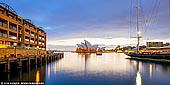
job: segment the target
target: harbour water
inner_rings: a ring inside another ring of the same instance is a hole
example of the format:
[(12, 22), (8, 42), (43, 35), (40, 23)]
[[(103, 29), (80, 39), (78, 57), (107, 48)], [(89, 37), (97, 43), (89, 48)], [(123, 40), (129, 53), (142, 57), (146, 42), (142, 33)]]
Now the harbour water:
[(37, 81), (35, 82), (41, 81), (45, 81), (45, 85), (170, 85), (170, 64), (166, 63), (155, 63), (157, 62), (140, 61), (134, 60), (124, 59), (129, 56), (127, 56), (122, 53), (103, 53), (102, 55), (90, 54), (82, 54), (67, 52), (64, 53), (64, 58), (56, 61), (35, 67), (30, 68), (26, 68), (22, 70), (17, 70), (17, 69), (10, 73), (0, 73), (0, 80), (3, 81)]

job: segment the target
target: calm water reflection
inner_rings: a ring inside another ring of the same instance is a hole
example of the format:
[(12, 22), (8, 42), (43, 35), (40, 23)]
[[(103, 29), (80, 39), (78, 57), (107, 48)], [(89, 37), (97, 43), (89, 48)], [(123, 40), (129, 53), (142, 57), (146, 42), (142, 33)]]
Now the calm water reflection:
[(25, 71), (17, 71), (16, 73), (12, 73), (10, 74), (10, 78), (7, 77), (7, 74), (5, 77), (1, 75), (0, 76), (2, 76), (0, 79), (9, 80), (17, 80), (22, 81), (29, 80), (33, 80), (37, 82), (40, 81), (45, 81), (47, 85), (121, 85), (128, 85), (170, 85), (170, 64), (162, 63), (157, 63), (140, 61), (124, 59), (128, 56), (120, 53), (105, 53), (104, 52), (102, 56), (96, 56), (96, 54), (80, 54), (67, 52), (63, 55), (65, 56), (63, 59), (41, 66), (32, 69), (28, 69)]
[(150, 84), (161, 85), (159, 84), (169, 85), (170, 83), (170, 65), (161, 63), (163, 64), (148, 62), (142, 62), (133, 60), (129, 60), (125, 59), (127, 56), (123, 54), (117, 53), (105, 53), (104, 52), (102, 56), (96, 56), (96, 54), (85, 54), (69, 53), (65, 53), (65, 58), (56, 62), (54, 62), (48, 65), (46, 69), (46, 80), (45, 80), (47, 84), (68, 85), (118, 85), (122, 84), (137, 85), (152, 85)]

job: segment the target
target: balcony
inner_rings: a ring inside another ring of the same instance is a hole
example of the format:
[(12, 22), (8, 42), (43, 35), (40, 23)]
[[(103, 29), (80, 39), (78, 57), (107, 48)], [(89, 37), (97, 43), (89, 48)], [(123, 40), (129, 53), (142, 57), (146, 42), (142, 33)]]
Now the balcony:
[(30, 35), (34, 37), (34, 34), (32, 34)]
[(42, 40), (45, 40), (43, 37)]
[(1, 36), (7, 38), (7, 34), (3, 34), (3, 36)]
[(0, 26), (7, 28), (8, 28), (8, 25), (5, 23), (1, 21), (0, 22)]
[(20, 20), (17, 21), (19, 22), (17, 23), (22, 24), (22, 21)]
[(30, 42), (34, 43), (34, 40), (30, 40)]
[(41, 42), (37, 43), (40, 44), (41, 44)]
[(29, 32), (25, 32), (27, 34), (31, 34)]
[(8, 17), (12, 19), (13, 19), (13, 16), (9, 15)]
[(25, 41), (29, 42), (29, 39), (25, 39)]
[(10, 35), (9, 34), (9, 38), (13, 39), (17, 39), (16, 36)]
[(7, 14), (8, 17), (14, 20), (16, 20), (16, 15), (11, 14)]
[(16, 26), (12, 25), (10, 25), (9, 28), (13, 30), (16, 30)]

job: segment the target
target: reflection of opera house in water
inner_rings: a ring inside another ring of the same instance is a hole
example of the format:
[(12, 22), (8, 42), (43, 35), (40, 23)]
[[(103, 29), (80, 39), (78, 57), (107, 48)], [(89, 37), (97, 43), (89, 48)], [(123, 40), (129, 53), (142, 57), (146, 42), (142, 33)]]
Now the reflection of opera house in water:
[(83, 40), (85, 41), (85, 43), (81, 42), (81, 44), (77, 44), (77, 47), (76, 52), (81, 53), (90, 53), (88, 52), (92, 53), (99, 52), (103, 52), (105, 48), (105, 47), (100, 48), (100, 47), (97, 46), (99, 45), (93, 45), (89, 42), (87, 40)]

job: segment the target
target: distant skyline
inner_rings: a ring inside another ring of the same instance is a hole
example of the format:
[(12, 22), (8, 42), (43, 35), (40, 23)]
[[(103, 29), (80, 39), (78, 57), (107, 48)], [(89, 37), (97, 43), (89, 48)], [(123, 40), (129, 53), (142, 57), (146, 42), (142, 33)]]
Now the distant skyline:
[[(20, 17), (31, 19), (34, 23), (34, 24), (44, 28), (47, 34), (47, 48), (63, 50), (74, 50), (76, 44), (81, 42), (85, 39), (94, 44), (99, 44), (104, 45), (107, 47), (119, 45), (127, 45), (136, 44), (136, 40), (129, 38), (136, 36), (135, 31), (136, 33), (135, 20), (135, 6), (136, 0), (49, 0), (51, 1), (45, 0), (11, 0), (13, 1), (7, 0), (0, 0), (3, 2), (11, 6), (17, 13)], [(169, 0), (139, 0), (140, 18), (140, 29), (142, 33), (143, 38), (140, 43), (144, 44), (148, 40), (154, 41), (159, 40), (165, 42), (170, 42), (169, 31), (170, 33), (170, 28), (169, 5)]]

